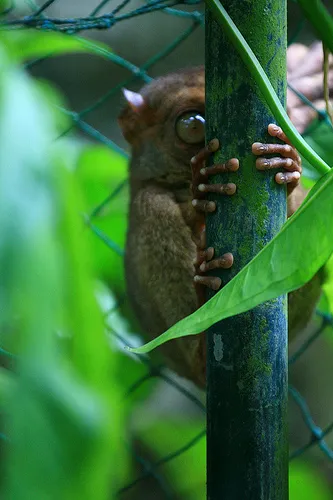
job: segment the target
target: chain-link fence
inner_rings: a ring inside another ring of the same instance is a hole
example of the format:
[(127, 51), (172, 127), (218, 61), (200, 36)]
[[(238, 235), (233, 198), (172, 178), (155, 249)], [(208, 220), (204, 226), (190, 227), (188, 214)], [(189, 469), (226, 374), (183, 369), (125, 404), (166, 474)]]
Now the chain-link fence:
[[(71, 119), (71, 125), (62, 131), (61, 136), (65, 136), (75, 129), (92, 141), (100, 143), (122, 155), (127, 155), (120, 146), (90, 123), (90, 115), (106, 106), (111, 99), (122, 100), (121, 89), (139, 82), (147, 83), (151, 81), (150, 70), (157, 64), (166, 59), (183, 44), (189, 41), (195, 32), (203, 27), (204, 21), (203, 3), (197, 0), (152, 0), (139, 4), (130, 0), (124, 0), (111, 9), (109, 0), (104, 0), (94, 7), (88, 14), (81, 17), (53, 17), (52, 10), (57, 0), (49, 0), (40, 6), (27, 0), (24, 8), (30, 12), (17, 11), (15, 3), (8, 4), (1, 14), (1, 28), (10, 29), (34, 29), (50, 31), (59, 31), (74, 35), (83, 32), (89, 38), (89, 30), (110, 30), (120, 23), (136, 18), (139, 24), (141, 17), (160, 10), (166, 16), (183, 19), (181, 31), (172, 35), (172, 43), (168, 43), (139, 66), (130, 61), (110, 51), (105, 56), (116, 67), (126, 70), (127, 76), (115, 86), (82, 108), (76, 110), (61, 108), (62, 112)], [(132, 453), (135, 473), (133, 479), (122, 486), (119, 495), (131, 494), (131, 498), (149, 497), (148, 493), (143, 493), (142, 484), (147, 483), (155, 492), (153, 498), (173, 498), (178, 497), (166, 478), (164, 466), (187, 452), (205, 437), (204, 418), (202, 418), (202, 429), (178, 446), (164, 449), (161, 458), (152, 458), (153, 453), (129, 433), (128, 445)], [(329, 436), (333, 428), (333, 404), (327, 405), (326, 423), (319, 427), (305, 398), (294, 385), (290, 385), (289, 393), (307, 427), (307, 433), (299, 447), (294, 446), (290, 455), (290, 461), (304, 455), (316, 447), (321, 451), (318, 460), (333, 463), (333, 450), (329, 444)], [(173, 388), (182, 398), (193, 406), (195, 415), (205, 414), (205, 408), (200, 394), (171, 374), (162, 366), (157, 365), (147, 357), (136, 356), (137, 360), (144, 368), (142, 375), (127, 387), (126, 397), (132, 396), (154, 378)], [(85, 219), (87, 225), (100, 241), (100, 245), (107, 245), (110, 252), (115, 252), (122, 258), (123, 250), (113, 238), (112, 233), (108, 234), (100, 228), (99, 221), (110, 203), (114, 202), (126, 189), (127, 182), (123, 180), (112, 188), (112, 192), (105, 199), (101, 199), (98, 204)], [(292, 369), (308, 354), (321, 337), (332, 336), (333, 320), (331, 316), (318, 312), (311, 331), (299, 344), (290, 355), (289, 364)], [(112, 319), (106, 323), (112, 337), (113, 335), (120, 346), (128, 345), (129, 341), (114, 325)], [(319, 120), (329, 122), (324, 109), (316, 109), (311, 101), (296, 89), (289, 87), (307, 105), (315, 109)], [(302, 18), (290, 36), (290, 43), (297, 42), (305, 24)], [(29, 70), (34, 70), (48, 58), (44, 57), (25, 64)], [(122, 297), (113, 308), (112, 313), (121, 305)], [(186, 406), (189, 414), (194, 413)], [(3, 351), (4, 356), (9, 354)], [(93, 39), (89, 43), (94, 44)]]

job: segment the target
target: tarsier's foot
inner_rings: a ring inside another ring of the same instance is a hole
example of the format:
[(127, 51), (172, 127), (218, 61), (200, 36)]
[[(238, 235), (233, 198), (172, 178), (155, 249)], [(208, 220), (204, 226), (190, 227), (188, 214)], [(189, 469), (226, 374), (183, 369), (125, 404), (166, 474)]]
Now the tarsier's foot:
[[(191, 159), (191, 163), (193, 176), (193, 198), (192, 203), (195, 209), (202, 213), (204, 220), (204, 214), (216, 211), (216, 206), (215, 202), (204, 199), (207, 192), (216, 193), (229, 196), (235, 194), (236, 190), (236, 185), (232, 183), (220, 184), (208, 184), (207, 182), (210, 175), (214, 175), (218, 173), (238, 170), (239, 166), (239, 161), (234, 158), (223, 164), (218, 164), (211, 167), (205, 167), (205, 161), (210, 155), (218, 150), (219, 146), (219, 140), (214, 139), (195, 156)], [(221, 286), (221, 280), (219, 277), (202, 275), (206, 272), (215, 269), (227, 269), (231, 267), (233, 263), (233, 254), (227, 253), (218, 258), (214, 258), (214, 248), (210, 247), (206, 249), (205, 232), (203, 228), (200, 236), (200, 240), (196, 242), (198, 249), (197, 258), (195, 263), (196, 271), (194, 278), (194, 284), (206, 286), (214, 290), (218, 290)]]
[(276, 168), (282, 168), (284, 172), (279, 172), (275, 175), (275, 179), (278, 184), (286, 184), (288, 189), (289, 195), (292, 191), (299, 183), (302, 171), (301, 163), (301, 159), (296, 149), (292, 145), (287, 137), (280, 127), (274, 124), (270, 124), (268, 127), (268, 132), (272, 137), (276, 137), (286, 144), (265, 144), (257, 142), (252, 145), (252, 152), (257, 156), (276, 154), (281, 156), (270, 158), (258, 158), (256, 161), (256, 168), (259, 170), (266, 170)]

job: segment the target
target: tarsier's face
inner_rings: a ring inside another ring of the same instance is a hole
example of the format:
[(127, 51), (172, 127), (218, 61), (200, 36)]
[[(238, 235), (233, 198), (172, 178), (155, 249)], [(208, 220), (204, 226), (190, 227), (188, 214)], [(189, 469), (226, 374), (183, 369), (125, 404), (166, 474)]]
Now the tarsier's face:
[(120, 116), (119, 121), (125, 137), (132, 146), (132, 157), (136, 161), (130, 173), (142, 179), (164, 179), (168, 182), (190, 181), (191, 177), (190, 159), (203, 147), (205, 140), (205, 116), (204, 72), (203, 68), (195, 68), (182, 73), (169, 75), (158, 79), (146, 86), (138, 93), (125, 90), (124, 94), (128, 105)]

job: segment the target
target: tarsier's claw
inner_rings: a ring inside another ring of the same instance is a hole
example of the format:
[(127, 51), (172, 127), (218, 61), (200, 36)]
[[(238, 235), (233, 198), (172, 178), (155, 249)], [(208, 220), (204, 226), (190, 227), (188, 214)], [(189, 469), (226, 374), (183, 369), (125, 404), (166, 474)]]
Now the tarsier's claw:
[(195, 275), (194, 278), (194, 282), (198, 284), (206, 286), (211, 289), (217, 291), (220, 287), (222, 283), (221, 279), (217, 277), (205, 276)]
[(258, 156), (277, 154), (279, 157), (267, 158), (263, 157), (256, 160), (256, 168), (259, 170), (267, 170), (275, 168), (280, 168), (284, 169), (284, 172), (280, 172), (275, 175), (275, 181), (279, 184), (289, 184), (289, 192), (298, 185), (302, 172), (301, 159), (296, 149), (292, 145), (287, 137), (281, 128), (273, 123), (268, 126), (268, 132), (272, 137), (277, 137), (286, 144), (264, 144), (256, 141), (252, 146), (252, 153)]

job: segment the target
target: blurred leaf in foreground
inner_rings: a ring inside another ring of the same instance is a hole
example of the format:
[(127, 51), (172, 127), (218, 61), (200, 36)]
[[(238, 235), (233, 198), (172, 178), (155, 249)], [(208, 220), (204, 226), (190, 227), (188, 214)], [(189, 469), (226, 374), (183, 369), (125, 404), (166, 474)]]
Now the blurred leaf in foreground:
[[(117, 294), (125, 292), (123, 261), (123, 252), (125, 241), (127, 222), (128, 188), (126, 181), (127, 175), (127, 159), (118, 153), (104, 146), (94, 146), (86, 146), (79, 156), (76, 174), (84, 195), (84, 209), (92, 226), (88, 225), (86, 230), (88, 234), (94, 258), (95, 271), (99, 277), (108, 283)], [(107, 244), (114, 243), (114, 248)]]
[(9, 48), (11, 57), (15, 60), (22, 61), (44, 57), (64, 55), (70, 53), (78, 53), (82, 52), (95, 54), (98, 49), (110, 51), (108, 46), (100, 42), (94, 41), (89, 41), (89, 44), (85, 39), (78, 36), (74, 36), (64, 33), (22, 30), (23, 31), (12, 31), (1, 34), (8, 49)]
[[(121, 408), (114, 376), (113, 357), (108, 347), (101, 316), (94, 299), (77, 192), (73, 176), (64, 163), (67, 155), (62, 143), (55, 151), (52, 145), (55, 133), (51, 116), (35, 86), (25, 74), (10, 64), (4, 50), (0, 46), (0, 229), (2, 236), (0, 247), (0, 272), (2, 277), (0, 291), (1, 329), (15, 320), (15, 332), (10, 340), (11, 350), (17, 353), (16, 372), (10, 392), (6, 397), (5, 416), (9, 441), (6, 466), (7, 471), (3, 494), (7, 498), (60, 499), (111, 499), (117, 487), (124, 458), (120, 444), (121, 434)], [(61, 339), (65, 335), (67, 344)]]

